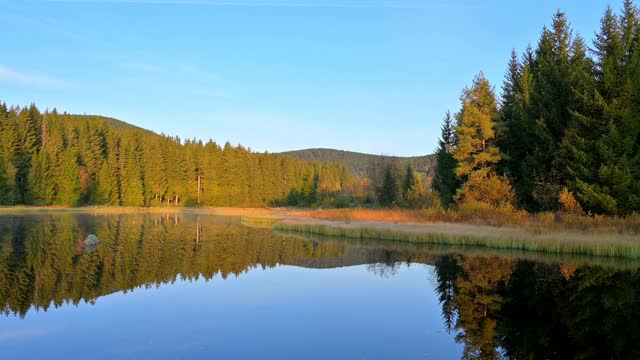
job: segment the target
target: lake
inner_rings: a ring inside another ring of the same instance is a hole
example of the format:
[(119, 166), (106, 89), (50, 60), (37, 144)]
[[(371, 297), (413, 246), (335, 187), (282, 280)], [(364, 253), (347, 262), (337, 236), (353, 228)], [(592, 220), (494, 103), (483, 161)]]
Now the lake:
[(373, 242), (302, 236), (244, 224), (239, 217), (223, 217), (189, 213), (96, 215), (63, 213), (46, 215), (0, 215), (0, 353), (3, 359), (108, 359), (112, 358), (197, 359), (227, 358), (466, 359), (522, 358), (572, 359), (640, 358), (640, 273), (637, 262), (583, 257), (535, 256), (531, 254), (384, 242)]

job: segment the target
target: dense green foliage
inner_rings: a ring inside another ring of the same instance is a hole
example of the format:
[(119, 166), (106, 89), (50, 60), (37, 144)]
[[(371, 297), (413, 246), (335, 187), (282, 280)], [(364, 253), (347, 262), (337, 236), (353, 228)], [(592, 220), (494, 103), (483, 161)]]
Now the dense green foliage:
[[(471, 90), (487, 93), (484, 103), (475, 101), (466, 89), (462, 99), (462, 110), (457, 116), (454, 149), (446, 151), (452, 141), (442, 139), (437, 155), (443, 161), (437, 168), (434, 187), (443, 197), (443, 204), (448, 204), (456, 186), (448, 180), (453, 172), (449, 152), (459, 161), (455, 173), (464, 184), (461, 195), (470, 192), (465, 189), (484, 184), (475, 195), (493, 191), (508, 203), (513, 196), (512, 185), (519, 205), (528, 210), (557, 210), (562, 207), (558, 200), (565, 187), (576, 198), (583, 209), (589, 213), (622, 215), (640, 211), (640, 20), (637, 9), (631, 0), (626, 0), (621, 15), (616, 15), (609, 7), (603, 17), (591, 51), (580, 36), (574, 35), (564, 14), (557, 11), (550, 28), (544, 27), (536, 49), (527, 49), (520, 59), (514, 50), (510, 61), (499, 106), (495, 103), (491, 88), (486, 89), (488, 82), (475, 80)], [(469, 106), (469, 101), (481, 106)]]
[[(314, 205), (322, 198), (342, 191), (352, 178), (344, 165), (328, 162), (295, 160), (283, 155), (253, 153), (241, 146), (234, 147), (227, 143), (222, 147), (211, 141), (205, 143), (159, 135), (112, 119), (101, 117), (60, 114), (55, 111), (42, 113), (33, 105), (27, 108), (9, 108), (0, 102), (0, 205), (13, 205), (17, 204), (77, 206), (82, 205), (171, 206), (199, 205), (216, 206), (261, 206), (286, 203)], [(292, 194), (302, 194), (302, 200), (292, 200)]]
[(438, 142), (438, 147), (436, 151), (436, 165), (434, 177), (432, 183), (432, 189), (439, 194), (442, 207), (446, 209), (453, 203), (454, 196), (459, 187), (459, 179), (456, 175), (456, 169), (458, 165), (457, 161), (451, 153), (455, 145), (455, 132), (453, 128), (453, 118), (448, 111), (445, 116), (441, 130), (441, 136)]
[(395, 167), (404, 169), (407, 165), (411, 165), (416, 172), (432, 175), (435, 164), (435, 159), (433, 155), (429, 155), (412, 157), (399, 157), (367, 154), (348, 151), (329, 149), (307, 149), (295, 151), (283, 152), (282, 155), (287, 155), (298, 159), (310, 161), (315, 160), (323, 162), (333, 162), (346, 164), (352, 175), (371, 178), (377, 170), (376, 168), (382, 164), (391, 164)]
[(398, 194), (397, 181), (394, 174), (390, 168), (387, 168), (384, 174), (382, 185), (379, 195), (379, 201), (382, 206), (388, 206), (392, 205), (396, 203), (398, 198)]

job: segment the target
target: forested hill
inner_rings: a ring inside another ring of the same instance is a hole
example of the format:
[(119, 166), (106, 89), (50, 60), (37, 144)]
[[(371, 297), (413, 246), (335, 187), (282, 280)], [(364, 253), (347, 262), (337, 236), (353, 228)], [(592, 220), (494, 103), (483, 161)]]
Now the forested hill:
[(176, 137), (160, 135), (115, 119), (97, 116), (62, 114), (55, 111), (41, 113), (34, 104), (29, 107), (9, 107), (0, 101), (0, 205), (56, 205), (75, 206), (86, 205), (171, 206), (197, 205), (216, 206), (261, 206), (284, 203), (316, 203), (320, 196), (342, 191), (351, 178), (345, 165), (333, 163), (308, 162), (281, 155), (254, 153), (242, 146), (220, 145), (210, 141), (182, 140)]
[(346, 164), (351, 174), (362, 177), (370, 176), (377, 164), (391, 164), (398, 168), (404, 169), (410, 163), (415, 171), (428, 174), (432, 174), (435, 164), (435, 157), (432, 155), (409, 157), (401, 157), (377, 155), (348, 151), (322, 148), (313, 148), (279, 153), (293, 158), (308, 161), (316, 160), (322, 162), (332, 162)]

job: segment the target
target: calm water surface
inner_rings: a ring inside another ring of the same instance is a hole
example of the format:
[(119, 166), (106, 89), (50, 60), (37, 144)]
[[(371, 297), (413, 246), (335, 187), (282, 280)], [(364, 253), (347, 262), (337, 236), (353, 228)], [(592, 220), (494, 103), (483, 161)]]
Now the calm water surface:
[[(0, 352), (2, 359), (149, 358), (185, 359), (238, 358), (456, 359), (497, 359), (640, 358), (640, 274), (637, 264), (585, 258), (534, 258), (527, 254), (482, 252), (475, 250), (306, 237), (243, 225), (239, 218), (186, 214), (112, 215), (63, 214), (0, 217), (0, 305), (4, 314), (0, 319)], [(93, 233), (100, 243), (85, 241)]]

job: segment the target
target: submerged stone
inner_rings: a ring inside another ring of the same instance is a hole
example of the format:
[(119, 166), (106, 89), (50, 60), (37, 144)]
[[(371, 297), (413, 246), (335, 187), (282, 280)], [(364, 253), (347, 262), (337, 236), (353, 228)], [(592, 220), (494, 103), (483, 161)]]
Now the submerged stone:
[(88, 253), (91, 253), (95, 251), (100, 243), (100, 241), (97, 237), (97, 236), (93, 234), (89, 234), (85, 240), (83, 241), (85, 249)]

